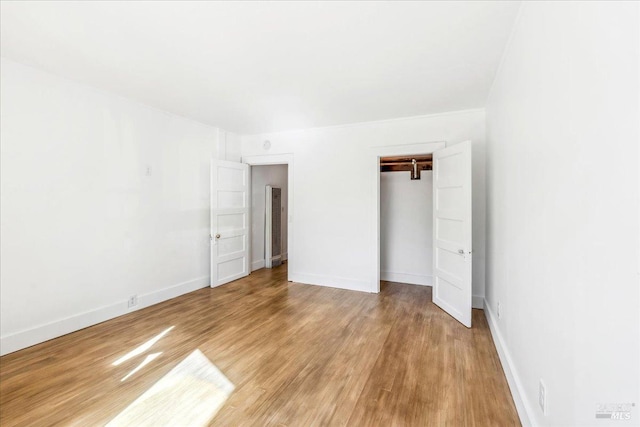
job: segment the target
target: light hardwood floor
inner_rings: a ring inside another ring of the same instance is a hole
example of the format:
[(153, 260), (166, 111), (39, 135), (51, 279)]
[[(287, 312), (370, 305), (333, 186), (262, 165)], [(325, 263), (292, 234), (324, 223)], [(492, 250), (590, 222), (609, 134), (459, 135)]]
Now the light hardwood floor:
[[(511, 426), (520, 424), (483, 312), (474, 309), (472, 329), (467, 329), (431, 303), (431, 288), (383, 282), (380, 294), (369, 294), (286, 282), (286, 265), (272, 270), (260, 270), (241, 280), (213, 289), (206, 288), (0, 358), (0, 425), (104, 425), (193, 351), (199, 348), (237, 387), (223, 407), (211, 421), (212, 426), (299, 426), (322, 425), (376, 426)], [(120, 380), (139, 364), (144, 354), (114, 367), (112, 362), (171, 326), (175, 327), (154, 344), (152, 351), (161, 355), (125, 381)]]

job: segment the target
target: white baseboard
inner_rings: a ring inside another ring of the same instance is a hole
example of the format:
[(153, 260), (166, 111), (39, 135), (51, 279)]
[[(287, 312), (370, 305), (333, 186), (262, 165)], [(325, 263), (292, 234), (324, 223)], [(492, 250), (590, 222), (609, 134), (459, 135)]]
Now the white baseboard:
[(301, 273), (289, 272), (289, 280), (293, 282), (305, 284), (322, 286), (350, 290), (366, 292), (371, 292), (371, 286), (369, 281), (365, 280), (338, 277), (321, 275), (309, 273)]
[(138, 300), (139, 304), (135, 307), (126, 311), (128, 312), (138, 310), (176, 297), (202, 288), (210, 286), (210, 276), (204, 276), (156, 291), (150, 293), (139, 295)]
[(0, 337), (0, 355), (11, 353), (49, 340), (117, 317), (176, 297), (208, 286), (211, 279), (207, 276), (185, 282), (156, 291), (138, 296), (138, 304), (131, 308), (127, 307), (127, 300), (81, 313), (26, 330)]
[(263, 259), (255, 261), (254, 260), (251, 264), (251, 271), (254, 271), (265, 267), (265, 260)]
[[(407, 273), (400, 273), (388, 271), (380, 271), (380, 279), (386, 281), (402, 283), (425, 286), (433, 286), (433, 276), (429, 275), (419, 275)], [(479, 309), (484, 309), (484, 296), (480, 296), (472, 295), (472, 308)]]
[(499, 329), (496, 316), (485, 299), (484, 302), (484, 312), (503, 368), (522, 426), (533, 426), (534, 417), (532, 409), (525, 397), (524, 388), (505, 342)]
[[(262, 268), (265, 268), (266, 264), (265, 259), (260, 259), (262, 260), (257, 260), (252, 262), (251, 265), (251, 270), (252, 272), (258, 270)], [(286, 261), (288, 259), (288, 255), (289, 254), (285, 253), (281, 255), (281, 259), (282, 261)], [(273, 259), (277, 259), (279, 257), (273, 257)]]
[(432, 286), (433, 280), (432, 275), (422, 275), (407, 273), (400, 273), (389, 271), (380, 271), (380, 279), (386, 281), (426, 286)]
[(477, 309), (484, 309), (484, 298), (483, 296), (479, 296), (473, 295), (472, 298), (472, 308)]

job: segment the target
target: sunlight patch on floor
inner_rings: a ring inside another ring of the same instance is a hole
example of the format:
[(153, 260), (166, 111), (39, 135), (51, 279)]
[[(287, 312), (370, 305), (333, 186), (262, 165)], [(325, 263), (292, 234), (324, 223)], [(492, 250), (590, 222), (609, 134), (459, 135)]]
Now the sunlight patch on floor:
[(110, 422), (106, 426), (173, 426), (177, 425), (200, 426), (207, 425), (227, 399), (235, 387), (200, 350), (195, 350)]
[(121, 379), (121, 383), (127, 379), (143, 368), (145, 366), (152, 361), (162, 354), (162, 352), (158, 352), (149, 355), (135, 368), (124, 377)]
[(143, 353), (149, 349), (158, 341), (176, 326), (171, 326), (160, 333), (135, 349), (131, 351), (111, 364), (114, 366), (117, 366), (126, 361), (134, 357)]

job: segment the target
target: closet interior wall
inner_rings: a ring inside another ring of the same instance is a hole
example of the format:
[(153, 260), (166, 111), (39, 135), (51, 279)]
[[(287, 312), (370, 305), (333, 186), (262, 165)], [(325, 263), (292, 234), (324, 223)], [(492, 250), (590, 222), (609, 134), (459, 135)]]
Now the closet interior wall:
[(380, 172), (380, 237), (381, 241), (380, 252), (380, 276), (382, 280), (421, 285), (432, 285), (433, 268), (432, 203), (432, 170), (420, 170), (420, 179), (411, 179), (411, 171)]

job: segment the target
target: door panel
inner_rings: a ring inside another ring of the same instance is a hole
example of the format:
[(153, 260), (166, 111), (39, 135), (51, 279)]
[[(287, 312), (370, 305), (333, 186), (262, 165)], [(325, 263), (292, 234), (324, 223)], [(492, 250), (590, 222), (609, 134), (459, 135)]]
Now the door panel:
[(216, 224), (218, 233), (225, 232), (231, 232), (239, 230), (246, 228), (246, 213), (242, 212), (243, 208), (237, 208), (238, 212), (230, 212), (227, 210), (222, 210), (218, 213), (217, 218)]
[(218, 191), (218, 206), (226, 206), (229, 208), (240, 208), (244, 207), (244, 191)]
[(240, 163), (216, 160), (212, 160), (211, 168), (211, 287), (218, 286), (248, 275), (249, 273), (248, 262), (249, 258), (248, 245), (249, 189), (248, 165)]
[(434, 213), (433, 217), (434, 237), (434, 275), (433, 302), (466, 326), (471, 328), (472, 289), (471, 222), (472, 218), (471, 205), (471, 142), (468, 141), (434, 152), (433, 159)]

